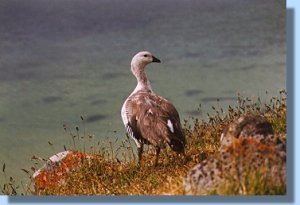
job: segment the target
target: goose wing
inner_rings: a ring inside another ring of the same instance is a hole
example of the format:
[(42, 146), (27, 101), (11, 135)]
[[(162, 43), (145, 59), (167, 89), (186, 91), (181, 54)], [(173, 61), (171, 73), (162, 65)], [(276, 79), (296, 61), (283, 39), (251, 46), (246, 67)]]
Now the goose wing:
[(180, 152), (184, 152), (184, 146), (186, 142), (185, 138), (182, 132), (179, 115), (176, 109), (170, 102), (163, 98), (153, 93), (145, 92), (138, 92), (131, 96), (127, 101), (127, 116), (129, 120), (128, 124), (131, 124), (131, 129), (135, 131), (142, 139), (148, 142), (153, 145), (163, 147), (165, 143), (168, 143), (173, 150)]

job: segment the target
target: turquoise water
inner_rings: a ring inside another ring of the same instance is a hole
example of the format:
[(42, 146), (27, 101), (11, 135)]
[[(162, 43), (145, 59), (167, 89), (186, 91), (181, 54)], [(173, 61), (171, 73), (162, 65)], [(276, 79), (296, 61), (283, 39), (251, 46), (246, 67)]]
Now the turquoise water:
[[(27, 178), (20, 169), (32, 166), (30, 159), (33, 155), (46, 158), (63, 149), (73, 147), (73, 143), (69, 133), (63, 130), (64, 123), (76, 134), (75, 126), (79, 126), (79, 132), (93, 135), (96, 142), (107, 143), (116, 139), (123, 140), (125, 133), (119, 112), (124, 101), (134, 88), (136, 82), (130, 71), (130, 61), (134, 54), (141, 50), (149, 50), (163, 62), (147, 66), (147, 73), (155, 92), (171, 100), (178, 110), (182, 120), (195, 116), (206, 119), (206, 112), (212, 112), (211, 106), (221, 106), (236, 105), (237, 92), (254, 99), (259, 96), (263, 99), (276, 95), (280, 89), (285, 88), (286, 81), (285, 16), (285, 5), (275, 0), (261, 1), (223, 0), (179, 1), (181, 0), (149, 1), (130, 0), (125, 2), (118, 0), (87, 1), (55, 0), (35, 0), (19, 1), (0, 1), (0, 161), (0, 165), (6, 162), (6, 172), (18, 180)], [(197, 111), (201, 102), (202, 107), (201, 114)], [(4, 182), (4, 177), (0, 173), (0, 182)], [(49, 147), (48, 141), (54, 145)], [(80, 116), (85, 118), (83, 123)]]

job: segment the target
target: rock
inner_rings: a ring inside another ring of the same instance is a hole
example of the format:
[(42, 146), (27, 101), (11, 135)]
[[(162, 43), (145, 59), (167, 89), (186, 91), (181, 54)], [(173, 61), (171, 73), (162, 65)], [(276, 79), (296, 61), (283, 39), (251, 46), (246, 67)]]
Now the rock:
[(212, 158), (204, 160), (189, 171), (186, 176), (183, 180), (184, 193), (187, 195), (205, 195), (211, 192), (222, 180), (222, 168), (219, 160), (215, 158)]
[(221, 147), (225, 145), (229, 145), (236, 139), (242, 138), (246, 138), (250, 136), (257, 138), (263, 139), (266, 136), (274, 134), (274, 132), (272, 126), (267, 120), (264, 116), (258, 115), (245, 115), (247, 116), (242, 116), (238, 118), (231, 123), (224, 129), (222, 134), (221, 137)]
[[(250, 175), (248, 174), (259, 172), (265, 178), (271, 179), (275, 183), (286, 182), (286, 147), (284, 141), (281, 139), (285, 137), (274, 134), (271, 124), (262, 116), (243, 116), (229, 124), (222, 134), (220, 152), (215, 156), (211, 156), (197, 165), (189, 171), (183, 180), (183, 185), (185, 194), (190, 195), (204, 195), (213, 193), (218, 194), (222, 194), (222, 189), (225, 181), (229, 179), (240, 184), (246, 184), (247, 179)], [(243, 194), (243, 190), (241, 190), (241, 194)]]
[(56, 154), (49, 158), (42, 168), (41, 168), (34, 173), (32, 177), (33, 177), (34, 181), (34, 185), (36, 193), (44, 192), (44, 190), (51, 189), (51, 187), (66, 183), (65, 182), (67, 172), (68, 173), (75, 170), (84, 159), (88, 159), (92, 157), (92, 156), (85, 153), (83, 153), (76, 151), (65, 151)]

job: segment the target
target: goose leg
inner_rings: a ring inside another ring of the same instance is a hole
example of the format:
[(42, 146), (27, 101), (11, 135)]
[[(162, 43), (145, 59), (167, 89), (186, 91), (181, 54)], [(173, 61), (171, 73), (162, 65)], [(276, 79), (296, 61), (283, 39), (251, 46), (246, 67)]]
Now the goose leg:
[(143, 144), (142, 144), (137, 148), (138, 150), (138, 164), (141, 165), (142, 154), (143, 150)]
[(160, 147), (156, 147), (156, 155), (155, 162), (154, 166), (156, 167), (158, 164), (158, 160), (160, 152)]
[(191, 160), (190, 156), (189, 156), (184, 152), (182, 153), (183, 157), (183, 163), (185, 164), (189, 161)]

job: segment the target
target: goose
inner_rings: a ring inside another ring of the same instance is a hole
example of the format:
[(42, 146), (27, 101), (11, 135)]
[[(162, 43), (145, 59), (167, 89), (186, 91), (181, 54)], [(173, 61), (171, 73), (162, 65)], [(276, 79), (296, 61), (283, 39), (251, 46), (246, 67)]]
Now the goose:
[(182, 130), (179, 114), (176, 109), (169, 101), (153, 92), (151, 85), (146, 75), (145, 70), (146, 65), (153, 63), (160, 63), (160, 60), (147, 51), (141, 51), (132, 58), (131, 65), (131, 70), (137, 81), (137, 85), (133, 91), (125, 101), (121, 110), (121, 116), (128, 135), (135, 141), (137, 148), (138, 160), (138, 164), (141, 165), (141, 162), (144, 144), (155, 146), (156, 156), (154, 165), (158, 166), (158, 160), (161, 149), (166, 147), (167, 143), (172, 150), (185, 156), (185, 148), (186, 140)]

